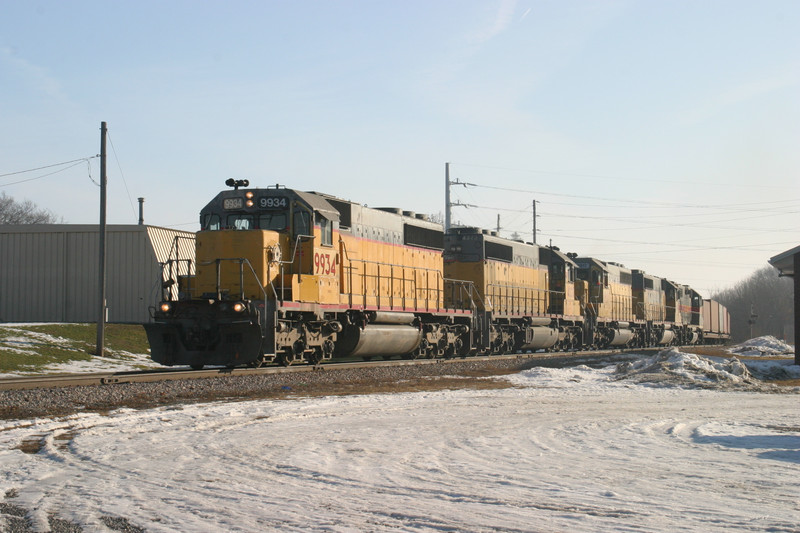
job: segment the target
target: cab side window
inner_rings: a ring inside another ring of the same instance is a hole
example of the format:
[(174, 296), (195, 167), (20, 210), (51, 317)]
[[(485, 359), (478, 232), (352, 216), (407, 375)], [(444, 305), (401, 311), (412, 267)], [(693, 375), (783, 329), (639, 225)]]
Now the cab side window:
[(320, 216), (321, 240), (321, 244), (329, 246), (332, 245), (332, 222)]
[(307, 211), (299, 210), (295, 211), (293, 219), (294, 225), (294, 232), (295, 236), (304, 235), (310, 235), (310, 215)]

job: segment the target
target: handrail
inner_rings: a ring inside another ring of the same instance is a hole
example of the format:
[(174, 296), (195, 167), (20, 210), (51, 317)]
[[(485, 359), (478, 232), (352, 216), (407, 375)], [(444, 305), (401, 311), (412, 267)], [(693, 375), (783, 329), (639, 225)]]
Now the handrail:
[[(487, 285), (487, 292), (489, 292), (494, 300), (493, 308), (499, 312), (523, 312), (530, 311), (532, 312), (547, 313), (548, 301), (546, 297), (551, 291), (550, 290), (519, 285), (499, 283), (491, 283)], [(532, 304), (530, 310), (528, 306), (528, 303)], [(522, 303), (522, 309), (518, 304)]]
[(175, 235), (172, 240), (166, 261), (159, 263), (161, 270), (161, 300), (172, 301), (172, 287), (181, 275), (180, 263), (186, 263), (187, 290), (191, 291), (191, 281), (193, 260), (189, 258), (181, 259), (178, 244), (181, 239), (196, 241), (195, 236), (187, 236)]

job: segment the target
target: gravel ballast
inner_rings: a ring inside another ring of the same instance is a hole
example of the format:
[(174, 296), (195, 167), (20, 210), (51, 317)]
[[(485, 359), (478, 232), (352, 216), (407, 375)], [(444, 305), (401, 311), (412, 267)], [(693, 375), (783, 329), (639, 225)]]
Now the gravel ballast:
[(184, 402), (209, 401), (224, 399), (291, 398), (302, 396), (372, 393), (471, 387), (476, 388), (508, 386), (505, 382), (482, 378), (515, 372), (535, 365), (530, 359), (522, 358), (512, 359), (450, 361), (446, 364), (383, 366), (363, 368), (324, 368), (308, 372), (288, 372), (163, 381), (146, 383), (120, 383), (103, 385), (0, 391), (0, 419), (10, 420), (50, 416), (63, 416), (84, 411), (105, 411), (123, 407), (138, 408), (150, 408)]

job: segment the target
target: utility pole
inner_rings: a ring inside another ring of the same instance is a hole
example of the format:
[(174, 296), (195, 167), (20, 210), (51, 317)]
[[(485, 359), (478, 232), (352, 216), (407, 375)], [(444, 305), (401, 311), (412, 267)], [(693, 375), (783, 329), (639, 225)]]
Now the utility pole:
[(533, 244), (537, 244), (537, 224), (536, 220), (537, 218), (536, 209), (536, 205), (537, 201), (533, 200), (532, 204), (533, 220), (533, 226), (532, 230), (533, 234)]
[(444, 229), (446, 234), (449, 231), (451, 223), (451, 215), (450, 192), (450, 175), (449, 171), (450, 163), (446, 161), (445, 166), (445, 224)]
[(748, 323), (750, 327), (750, 336), (749, 338), (753, 339), (753, 327), (755, 324), (758, 317), (758, 316), (755, 312), (754, 304), (752, 303), (751, 302), (751, 306), (750, 317)]
[(496, 230), (499, 236), (499, 234), (501, 229), (500, 220), (500, 215), (498, 212), (497, 217), (497, 219)]
[(458, 202), (452, 203), (450, 199), (450, 185), (454, 184), (457, 185), (461, 185), (465, 187), (470, 186), (474, 186), (474, 184), (461, 182), (457, 179), (453, 182), (450, 181), (450, 171), (449, 173), (450, 163), (445, 163), (445, 224), (444, 226), (445, 232), (449, 231), (451, 224), (451, 209), (453, 206), (472, 207), (478, 207), (474, 205)]
[(107, 184), (106, 165), (106, 148), (107, 126), (106, 122), (101, 122), (100, 172), (100, 208), (99, 239), (99, 313), (97, 328), (97, 336), (96, 355), (100, 356), (104, 355), (104, 351), (106, 300), (106, 285), (105, 281), (106, 269), (106, 258), (105, 254), (106, 234), (106, 199), (107, 193), (106, 188)]

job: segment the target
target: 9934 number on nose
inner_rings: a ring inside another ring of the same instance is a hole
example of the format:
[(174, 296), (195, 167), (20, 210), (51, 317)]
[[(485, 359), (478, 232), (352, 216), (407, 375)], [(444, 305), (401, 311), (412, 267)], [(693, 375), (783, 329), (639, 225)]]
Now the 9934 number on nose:
[(314, 255), (315, 274), (322, 275), (336, 275), (336, 258), (330, 254), (316, 252)]

